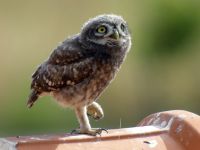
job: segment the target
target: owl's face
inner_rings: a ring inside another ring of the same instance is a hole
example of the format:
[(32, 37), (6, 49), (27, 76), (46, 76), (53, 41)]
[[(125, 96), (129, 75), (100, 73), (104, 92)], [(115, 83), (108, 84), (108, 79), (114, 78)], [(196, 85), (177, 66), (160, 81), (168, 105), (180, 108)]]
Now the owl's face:
[(126, 22), (122, 19), (122, 17), (114, 15), (100, 15), (102, 16), (97, 16), (97, 17), (90, 20), (84, 25), (81, 34), (81, 38), (85, 40), (83, 41), (87, 41), (87, 43), (110, 47), (116, 47), (120, 46), (125, 45), (130, 42), (130, 36)]

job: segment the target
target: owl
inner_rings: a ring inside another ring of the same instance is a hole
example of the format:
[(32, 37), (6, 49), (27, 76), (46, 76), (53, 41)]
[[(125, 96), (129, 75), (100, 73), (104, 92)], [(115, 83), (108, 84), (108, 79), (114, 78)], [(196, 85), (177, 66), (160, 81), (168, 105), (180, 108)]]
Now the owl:
[(66, 39), (53, 50), (48, 59), (41, 64), (32, 75), (31, 93), (28, 99), (27, 105), (30, 109), (38, 98), (44, 94), (52, 96), (57, 102), (65, 107), (70, 107), (75, 111), (80, 127), (75, 130), (75, 133), (92, 135), (102, 134), (103, 128), (91, 128), (88, 117), (89, 116), (96, 120), (101, 119), (104, 115), (103, 111), (100, 105), (96, 102), (101, 94), (114, 78), (125, 58), (131, 46), (131, 38), (126, 21), (120, 16), (109, 14), (104, 14), (91, 19), (85, 23), (79, 33)]

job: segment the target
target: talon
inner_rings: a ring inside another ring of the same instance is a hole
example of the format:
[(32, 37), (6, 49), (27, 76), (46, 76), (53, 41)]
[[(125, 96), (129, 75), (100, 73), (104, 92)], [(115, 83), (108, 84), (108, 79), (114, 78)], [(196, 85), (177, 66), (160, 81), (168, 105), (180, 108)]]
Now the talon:
[(72, 135), (75, 134), (80, 134), (80, 133), (79, 129), (76, 129), (72, 130), (70, 134)]
[(93, 116), (94, 121), (95, 120), (99, 120), (102, 119), (102, 115), (101, 117), (99, 116)]
[(71, 131), (71, 134), (87, 134), (92, 136), (96, 136), (97, 134), (101, 136), (103, 130), (104, 131), (107, 133), (108, 133), (107, 129), (103, 128), (98, 128), (100, 129), (95, 129), (87, 130), (83, 131), (79, 129), (75, 129)]
[(97, 135), (98, 134), (101, 136), (102, 131), (106, 131), (104, 132), (108, 133), (107, 129), (103, 128), (100, 128), (95, 131), (97, 131)]
[(73, 134), (77, 131), (75, 130), (76, 129), (72, 130), (70, 134), (72, 135)]
[(98, 120), (102, 119), (104, 117), (100, 116), (99, 116), (87, 113), (87, 115), (97, 121)]
[(98, 134), (101, 138), (101, 133), (103, 132), (97, 132), (96, 135)]
[(101, 128), (101, 130), (106, 132), (107, 134), (108, 132), (108, 130), (104, 128)]
[(98, 129), (94, 132), (97, 132), (95, 133), (101, 136), (103, 130), (104, 131), (107, 133), (108, 133), (107, 129), (103, 128), (100, 128)]

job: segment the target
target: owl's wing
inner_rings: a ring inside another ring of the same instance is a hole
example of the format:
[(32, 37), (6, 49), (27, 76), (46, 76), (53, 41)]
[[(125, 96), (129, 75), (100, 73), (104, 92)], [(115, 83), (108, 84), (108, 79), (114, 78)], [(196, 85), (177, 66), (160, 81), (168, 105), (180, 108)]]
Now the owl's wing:
[(48, 60), (41, 65), (40, 65), (36, 71), (32, 76), (33, 82), (32, 80), (31, 88), (37, 91), (45, 92), (58, 90), (61, 88), (68, 86), (72, 86), (81, 82), (89, 77), (95, 68), (93, 62), (93, 57), (84, 55), (80, 50), (76, 50), (71, 48), (70, 50), (64, 49), (64, 45), (54, 50)]
[(61, 65), (65, 65), (80, 61), (80, 59), (84, 58), (85, 57), (83, 53), (82, 52), (81, 53), (79, 49), (80, 48), (67, 46), (61, 45), (59, 46), (53, 51), (48, 60), (49, 65), (50, 64)]
[(94, 68), (92, 67), (93, 65), (92, 57), (87, 59), (80, 61), (82, 62), (73, 63), (73, 64), (58, 66), (60, 65), (45, 64), (41, 65), (36, 72), (33, 77), (33, 82), (32, 80), (31, 88), (36, 90), (39, 91), (45, 92), (46, 91), (53, 91), (58, 90), (63, 87), (68, 86), (72, 86), (81, 82), (89, 77), (92, 73)]

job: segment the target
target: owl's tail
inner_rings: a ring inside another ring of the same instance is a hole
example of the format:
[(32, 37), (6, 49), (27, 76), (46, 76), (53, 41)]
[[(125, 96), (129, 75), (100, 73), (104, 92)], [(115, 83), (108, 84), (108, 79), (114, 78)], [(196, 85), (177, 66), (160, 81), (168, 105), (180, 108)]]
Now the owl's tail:
[(30, 108), (34, 105), (35, 102), (38, 98), (40, 94), (41, 93), (35, 90), (32, 90), (31, 94), (29, 96), (27, 104), (27, 107)]

